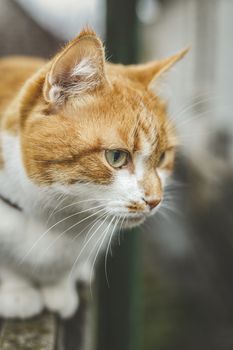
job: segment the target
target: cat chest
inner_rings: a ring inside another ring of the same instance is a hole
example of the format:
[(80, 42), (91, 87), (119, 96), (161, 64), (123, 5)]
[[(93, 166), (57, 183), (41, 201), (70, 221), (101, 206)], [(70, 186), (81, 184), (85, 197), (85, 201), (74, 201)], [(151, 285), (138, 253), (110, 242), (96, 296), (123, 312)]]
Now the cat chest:
[(53, 229), (49, 229), (48, 226), (25, 217), (22, 212), (9, 207), (0, 201), (0, 259), (5, 261), (8, 260), (17, 262), (18, 267), (23, 266), (35, 268), (35, 267), (41, 271), (46, 271), (59, 270), (63, 271), (70, 268), (74, 264), (78, 264), (85, 260), (91, 249), (91, 245), (87, 245), (86, 249), (82, 249), (85, 243), (85, 235), (78, 236), (79, 230), (71, 234), (61, 231)]

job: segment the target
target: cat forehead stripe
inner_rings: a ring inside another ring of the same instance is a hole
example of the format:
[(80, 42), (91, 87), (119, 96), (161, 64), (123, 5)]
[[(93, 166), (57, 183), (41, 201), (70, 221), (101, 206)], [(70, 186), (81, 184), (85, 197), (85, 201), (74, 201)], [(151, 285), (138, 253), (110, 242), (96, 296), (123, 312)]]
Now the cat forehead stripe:
[(135, 134), (135, 144), (138, 145), (134, 148), (141, 151), (144, 155), (145, 156), (150, 156), (153, 151), (154, 146), (156, 139), (157, 134), (155, 125), (155, 121), (152, 119), (147, 120), (147, 116), (143, 115), (144, 116), (141, 116), (137, 123), (137, 126)]

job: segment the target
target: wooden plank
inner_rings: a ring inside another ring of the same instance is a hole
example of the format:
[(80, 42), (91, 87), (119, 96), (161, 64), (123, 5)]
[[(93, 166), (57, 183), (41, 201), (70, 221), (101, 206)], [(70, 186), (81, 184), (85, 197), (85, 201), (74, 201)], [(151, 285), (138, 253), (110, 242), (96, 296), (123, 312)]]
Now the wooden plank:
[(2, 321), (1, 333), (0, 334), (0, 349), (3, 350), (55, 350), (56, 343), (57, 329), (57, 320), (55, 316), (47, 313), (32, 319), (20, 321), (16, 320), (8, 320)]
[(78, 286), (78, 291), (80, 299), (80, 304), (78, 310), (72, 318), (66, 320), (62, 320), (54, 314), (50, 313), (44, 313), (34, 318), (26, 320), (0, 320), (0, 350), (76, 350), (87, 349), (86, 344), (92, 337), (92, 330), (90, 324), (90, 318), (87, 318), (87, 314), (91, 314), (91, 308), (89, 288), (80, 282)]

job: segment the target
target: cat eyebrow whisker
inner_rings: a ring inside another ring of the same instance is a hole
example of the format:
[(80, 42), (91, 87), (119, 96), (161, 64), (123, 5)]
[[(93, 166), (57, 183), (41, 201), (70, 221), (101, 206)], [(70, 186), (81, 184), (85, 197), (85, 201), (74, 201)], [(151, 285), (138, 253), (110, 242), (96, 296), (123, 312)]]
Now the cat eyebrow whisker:
[(177, 122), (177, 118), (178, 119), (186, 113), (193, 109), (193, 108), (203, 104), (203, 103), (208, 102), (216, 98), (210, 97), (208, 98), (204, 98), (197, 100), (199, 101), (195, 101), (192, 103), (183, 105), (178, 111), (175, 111), (171, 114), (170, 115), (169, 119), (174, 122)]
[(192, 123), (201, 119), (202, 116), (209, 113), (216, 111), (212, 108), (213, 109), (210, 109), (203, 111), (202, 112), (193, 114), (193, 116), (187, 118), (182, 120), (179, 120), (180, 117), (178, 115), (177, 119), (177, 123), (178, 127), (183, 127), (190, 123)]

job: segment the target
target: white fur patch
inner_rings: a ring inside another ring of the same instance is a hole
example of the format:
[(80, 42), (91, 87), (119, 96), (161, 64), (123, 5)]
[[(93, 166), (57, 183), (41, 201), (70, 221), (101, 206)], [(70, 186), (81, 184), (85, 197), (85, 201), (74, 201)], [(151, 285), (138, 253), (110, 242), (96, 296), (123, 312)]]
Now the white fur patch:
[(72, 316), (76, 310), (78, 305), (78, 296), (76, 290), (76, 285), (74, 281), (66, 277), (54, 285), (49, 285), (42, 287), (42, 292), (44, 299), (45, 305), (47, 309), (53, 312), (57, 312), (62, 318), (67, 318)]
[(75, 66), (68, 77), (66, 77), (66, 83), (63, 87), (61, 81), (61, 85), (55, 84), (51, 81), (51, 76), (49, 79), (51, 86), (49, 93), (49, 97), (51, 101), (56, 103), (60, 103), (60, 104), (64, 102), (65, 97), (69, 96), (70, 97), (80, 94), (93, 89), (99, 84), (98, 73), (97, 67), (93, 63), (93, 58), (85, 57)]
[(38, 314), (43, 310), (44, 306), (42, 295), (38, 289), (34, 288), (28, 280), (13, 273), (9, 270), (2, 267), (0, 269), (0, 278), (1, 282), (0, 287), (0, 315), (6, 317), (17, 317), (22, 319), (34, 316)]
[(63, 91), (62, 87), (56, 84), (52, 85), (49, 91), (49, 97), (50, 101), (55, 102), (56, 102), (61, 98), (62, 92)]
[(97, 72), (96, 66), (91, 62), (94, 60), (87, 57), (85, 57), (74, 67), (72, 73), (71, 72), (71, 77), (75, 77), (79, 76), (88, 78), (92, 78)]
[(151, 155), (152, 151), (150, 143), (145, 140), (147, 139), (144, 139), (143, 142), (143, 149), (140, 153), (136, 154), (135, 159), (136, 157), (135, 166), (136, 176), (138, 181), (140, 181), (143, 179), (145, 171), (145, 163), (149, 156)]
[(169, 172), (163, 169), (157, 169), (157, 172), (159, 176), (163, 189), (166, 185), (167, 180), (170, 174)]

